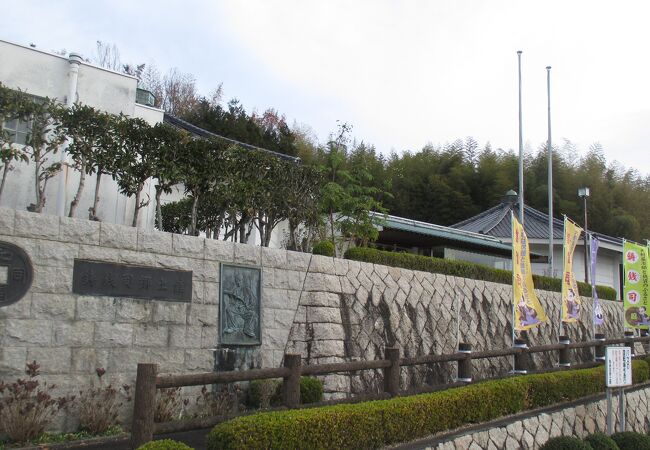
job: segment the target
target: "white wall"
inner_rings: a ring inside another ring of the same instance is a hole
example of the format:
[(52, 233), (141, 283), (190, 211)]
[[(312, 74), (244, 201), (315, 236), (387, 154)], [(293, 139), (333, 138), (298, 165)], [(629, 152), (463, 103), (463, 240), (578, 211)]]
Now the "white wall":
[[(0, 82), (13, 89), (19, 89), (33, 95), (52, 98), (65, 103), (68, 88), (69, 64), (67, 57), (56, 55), (31, 48), (0, 40)], [(79, 67), (76, 101), (113, 114), (123, 113), (127, 115), (141, 118), (151, 124), (163, 121), (163, 111), (135, 103), (137, 84), (137, 78), (83, 63)], [(0, 206), (22, 210), (35, 201), (34, 163), (28, 164), (18, 164), (8, 176), (4, 193), (0, 201)], [(134, 199), (120, 194), (116, 183), (108, 176), (103, 176), (100, 186), (100, 199), (98, 215), (102, 221), (130, 225), (133, 217)], [(144, 187), (143, 196), (150, 195), (151, 203), (140, 211), (139, 227), (153, 229), (155, 211), (153, 180)], [(75, 216), (81, 218), (88, 218), (88, 209), (94, 200), (95, 176), (86, 177), (86, 182), (81, 201)], [(60, 176), (66, 177), (66, 215), (77, 188), (80, 174), (68, 168)], [(46, 193), (45, 213), (56, 214), (56, 202), (59, 179), (55, 177), (49, 181)]]

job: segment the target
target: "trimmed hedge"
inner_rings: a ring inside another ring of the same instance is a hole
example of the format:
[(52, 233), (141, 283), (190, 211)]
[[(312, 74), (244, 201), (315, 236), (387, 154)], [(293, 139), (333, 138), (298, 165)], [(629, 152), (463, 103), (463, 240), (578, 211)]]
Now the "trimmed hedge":
[(139, 447), (137, 450), (194, 450), (193, 448), (181, 442), (176, 441), (169, 439), (162, 440), (158, 440), (149, 442)]
[(560, 436), (561, 437), (550, 438), (545, 444), (541, 446), (539, 450), (592, 450), (592, 447), (587, 443), (576, 437)]
[(611, 436), (621, 450), (650, 450), (650, 437), (639, 433), (633, 432), (619, 432), (615, 433)]
[[(386, 251), (365, 247), (353, 247), (346, 251), (344, 257), (347, 259), (401, 268), (441, 274), (505, 284), (512, 284), (512, 271), (492, 268), (484, 265), (461, 261), (416, 255), (408, 253), (401, 253)], [(536, 289), (543, 290), (561, 292), (561, 279), (541, 276), (533, 275), (534, 284)], [(596, 290), (600, 299), (616, 300), (616, 290), (610, 287), (598, 285)], [(591, 286), (583, 282), (578, 282), (579, 291), (582, 296), (591, 297)]]
[[(471, 423), (480, 423), (525, 410), (576, 399), (603, 391), (605, 387), (604, 366), (596, 368), (530, 375), (487, 381), (438, 392), (371, 402), (265, 413), (236, 418), (218, 425), (208, 434), (207, 445), (208, 450), (269, 448), (278, 449), (307, 448), (332, 449), (370, 449), (412, 440)], [(645, 361), (634, 360), (633, 365), (633, 378), (636, 383), (647, 380), (649, 369)]]
[[(246, 397), (246, 405), (255, 408), (260, 408), (261, 404), (261, 391), (263, 383), (270, 383), (274, 384), (271, 388), (273, 392), (270, 399), (270, 406), (280, 406), (282, 403), (282, 385), (281, 380), (255, 380), (250, 382)], [(302, 404), (316, 403), (322, 401), (323, 393), (323, 382), (313, 377), (304, 376), (300, 378), (300, 399)]]
[(335, 256), (335, 248), (333, 242), (328, 240), (324, 240), (316, 243), (313, 247), (312, 253), (318, 255), (322, 255), (331, 257)]
[(584, 439), (591, 447), (594, 450), (620, 450), (619, 446), (616, 443), (612, 438), (603, 433), (595, 433), (588, 436)]

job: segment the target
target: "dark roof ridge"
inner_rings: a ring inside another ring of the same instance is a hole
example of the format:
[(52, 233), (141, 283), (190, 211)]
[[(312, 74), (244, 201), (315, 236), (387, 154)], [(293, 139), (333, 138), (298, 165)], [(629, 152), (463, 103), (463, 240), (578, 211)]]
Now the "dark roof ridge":
[(163, 121), (172, 125), (186, 130), (195, 135), (202, 137), (211, 137), (224, 140), (249, 149), (262, 151), (283, 159), (291, 160), (295, 162), (301, 162), (300, 158), (278, 152), (260, 147), (238, 141), (234, 139), (223, 136), (204, 129), (190, 123), (184, 120), (170, 114), (164, 113)]

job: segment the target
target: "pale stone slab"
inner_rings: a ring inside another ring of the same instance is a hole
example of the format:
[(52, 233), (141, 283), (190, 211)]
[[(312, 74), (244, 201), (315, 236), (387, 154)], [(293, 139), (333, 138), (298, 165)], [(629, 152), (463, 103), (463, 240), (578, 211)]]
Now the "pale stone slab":
[(100, 222), (87, 220), (62, 217), (60, 220), (60, 241), (93, 245), (99, 245), (100, 241)]
[(282, 249), (278, 249), (263, 247), (262, 250), (262, 264), (264, 267), (279, 268), (287, 268), (287, 251)]
[(14, 209), (4, 208), (0, 208), (0, 234), (13, 235), (14, 233), (15, 211)]
[(153, 312), (153, 319), (154, 323), (181, 324), (186, 324), (188, 316), (188, 305), (184, 303), (162, 302), (155, 302)]
[(101, 368), (108, 368), (110, 349), (80, 348), (72, 348), (72, 372), (77, 373), (96, 374), (96, 369)]
[(234, 259), (238, 264), (247, 265), (257, 266), (261, 265), (261, 247), (245, 244), (235, 244), (234, 251)]
[(73, 295), (61, 294), (52, 294), (34, 293), (32, 297), (32, 316), (35, 318), (62, 320), (72, 320), (75, 316), (75, 299)]
[(215, 362), (214, 352), (209, 349), (193, 349), (191, 350), (186, 350), (185, 353), (184, 365), (187, 371), (210, 371), (214, 370)]
[(76, 318), (84, 320), (105, 321), (111, 321), (115, 318), (116, 310), (116, 300), (110, 297), (101, 297), (79, 296), (76, 303)]
[(180, 256), (193, 258), (204, 259), (205, 257), (205, 243), (206, 239), (202, 237), (185, 235), (173, 234), (172, 244), (173, 250), (173, 254)]
[(153, 305), (151, 301), (138, 300), (134, 299), (115, 299), (114, 304), (116, 313), (115, 316), (116, 321), (121, 322), (147, 322), (152, 319)]
[(0, 347), (0, 372), (7, 373), (19, 373), (20, 375), (24, 374), (27, 362), (27, 347)]
[(205, 239), (205, 258), (208, 260), (228, 262), (233, 262), (235, 258), (234, 254), (235, 248), (235, 244), (231, 242), (222, 241), (213, 239)]
[(94, 322), (86, 321), (75, 321), (71, 322), (54, 322), (54, 344), (60, 346), (87, 346), (92, 343), (94, 334)]
[(29, 361), (36, 361), (40, 366), (40, 370), (42, 373), (55, 374), (69, 373), (71, 368), (71, 349), (63, 347), (34, 347), (28, 350), (27, 359)]
[(137, 246), (138, 251), (143, 252), (147, 252), (163, 254), (172, 254), (172, 234), (170, 233), (151, 230), (138, 229)]
[(5, 334), (3, 342), (3, 346), (15, 346), (50, 345), (52, 341), (52, 321), (40, 319), (13, 319), (5, 322)]
[(144, 347), (166, 347), (168, 340), (168, 329), (165, 325), (143, 324), (136, 324), (133, 331), (134, 335), (133, 342), (135, 346)]
[(103, 247), (108, 247), (122, 249), (133, 250), (137, 250), (137, 228), (118, 225), (102, 222), (100, 226), (100, 245)]
[(35, 213), (25, 211), (15, 210), (15, 226), (14, 230), (16, 235), (21, 236), (42, 239), (49, 239), (56, 240), (59, 236), (59, 217), (45, 214)]
[(47, 266), (60, 267), (73, 267), (74, 259), (78, 257), (79, 253), (79, 245), (72, 243), (62, 243), (54, 241), (39, 240), (37, 246), (38, 264)]
[(96, 322), (95, 327), (94, 342), (96, 347), (115, 347), (128, 346), (132, 345), (133, 337), (133, 325), (131, 324), (116, 323), (110, 322)]

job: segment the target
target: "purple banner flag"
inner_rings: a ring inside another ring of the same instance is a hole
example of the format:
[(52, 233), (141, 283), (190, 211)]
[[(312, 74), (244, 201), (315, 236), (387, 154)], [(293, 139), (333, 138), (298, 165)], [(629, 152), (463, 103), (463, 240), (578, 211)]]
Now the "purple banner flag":
[(601, 305), (596, 290), (596, 278), (597, 256), (599, 246), (599, 242), (597, 238), (592, 236), (590, 240), (590, 255), (591, 265), (590, 270), (592, 290), (593, 306), (593, 324), (599, 326), (604, 324), (604, 317)]

